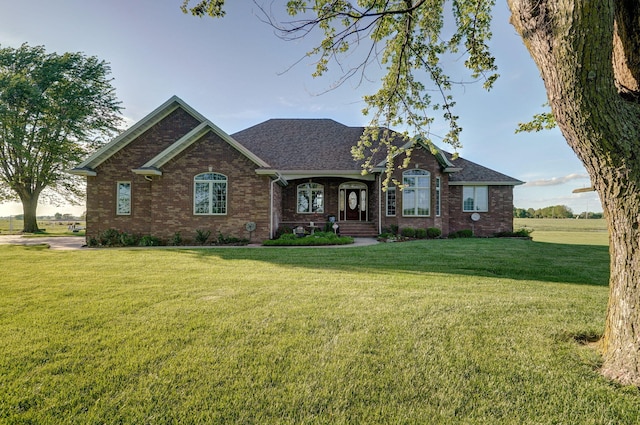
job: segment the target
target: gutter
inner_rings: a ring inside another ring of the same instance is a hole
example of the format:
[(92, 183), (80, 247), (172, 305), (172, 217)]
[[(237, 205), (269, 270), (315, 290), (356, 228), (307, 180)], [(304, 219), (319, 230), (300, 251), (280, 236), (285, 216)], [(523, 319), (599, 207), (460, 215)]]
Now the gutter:
[(382, 198), (383, 194), (382, 189), (382, 181), (381, 177), (382, 175), (380, 172), (378, 175), (378, 185), (377, 183), (379, 193), (378, 196), (378, 235), (382, 234)]

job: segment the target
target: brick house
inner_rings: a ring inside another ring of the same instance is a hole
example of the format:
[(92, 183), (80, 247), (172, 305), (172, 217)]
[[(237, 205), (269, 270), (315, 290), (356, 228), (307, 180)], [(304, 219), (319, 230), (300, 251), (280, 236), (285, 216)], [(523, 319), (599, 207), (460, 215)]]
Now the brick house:
[(444, 235), (463, 229), (472, 229), (477, 236), (489, 236), (497, 232), (512, 230), (513, 187), (523, 182), (439, 150), (434, 153), (418, 141), (408, 168), (394, 170), (394, 178), (406, 185), (402, 191), (391, 184), (385, 192), (382, 188), (385, 165), (383, 161), (371, 174), (362, 175), (361, 164), (352, 159), (351, 150), (365, 130), (361, 127), (348, 127), (329, 119), (272, 119), (232, 135), (227, 134), (180, 99), (174, 96), (140, 121), (101, 148), (70, 172), (87, 178), (87, 239), (92, 238), (111, 228), (132, 234), (151, 235), (167, 240), (179, 231), (186, 243), (192, 240), (198, 229), (256, 241), (272, 238), (280, 227), (323, 227), (329, 221), (336, 221), (342, 235), (372, 236), (391, 226), (421, 228), (438, 227)]

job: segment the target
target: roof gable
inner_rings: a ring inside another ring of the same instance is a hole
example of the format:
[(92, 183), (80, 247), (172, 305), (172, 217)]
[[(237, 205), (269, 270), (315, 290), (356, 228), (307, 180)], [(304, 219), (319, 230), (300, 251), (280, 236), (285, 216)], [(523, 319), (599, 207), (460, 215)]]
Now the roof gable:
[(198, 121), (203, 122), (207, 121), (206, 118), (188, 105), (177, 96), (173, 96), (142, 119), (116, 137), (110, 142), (104, 145), (69, 172), (73, 174), (84, 175), (96, 175), (95, 168), (132, 142), (139, 136), (151, 128), (169, 115), (177, 109), (181, 108)]
[[(357, 145), (364, 132), (365, 127), (349, 127), (330, 119), (271, 119), (236, 133), (230, 136), (176, 96), (171, 98), (89, 157), (69, 172), (76, 175), (96, 176), (95, 168), (175, 111), (180, 108), (200, 123), (186, 134), (139, 167), (131, 171), (144, 175), (161, 175), (161, 167), (211, 131), (254, 163), (259, 174), (283, 174), (295, 178), (307, 175), (361, 176), (362, 170), (362, 161), (355, 161), (351, 153), (352, 147)], [(443, 151), (427, 144), (418, 137), (410, 140), (391, 130), (395, 145), (409, 147), (415, 143), (426, 148), (435, 156), (444, 172), (449, 173), (451, 185), (474, 184), (505, 185), (519, 185), (523, 182), (472, 162)], [(370, 151), (377, 165), (373, 172), (384, 172), (386, 161), (383, 152)]]
[(209, 132), (213, 132), (230, 145), (253, 162), (260, 167), (269, 167), (269, 165), (208, 120), (206, 120), (177, 141), (154, 157), (139, 168), (133, 170), (134, 173), (145, 175), (162, 175), (160, 168), (203, 137)]

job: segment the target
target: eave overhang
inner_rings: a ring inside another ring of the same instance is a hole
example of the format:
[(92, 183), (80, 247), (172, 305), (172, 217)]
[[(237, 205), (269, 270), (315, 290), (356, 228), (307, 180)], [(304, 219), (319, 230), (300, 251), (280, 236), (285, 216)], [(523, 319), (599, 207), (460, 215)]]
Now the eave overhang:
[(96, 171), (93, 170), (89, 168), (85, 167), (79, 168), (81, 167), (77, 167), (66, 171), (68, 173), (73, 175), (84, 176), (95, 176), (97, 175)]
[(264, 169), (260, 168), (255, 170), (257, 175), (267, 175), (271, 176), (275, 175), (279, 175), (286, 180), (291, 180), (311, 178), (332, 177), (353, 179), (357, 180), (374, 181), (376, 177), (372, 174), (363, 175), (361, 171), (355, 170), (286, 170)]
[(515, 181), (452, 181), (448, 182), (449, 186), (464, 186), (462, 185), (469, 186), (516, 186), (524, 184), (525, 182), (517, 180)]
[(148, 176), (161, 176), (162, 172), (158, 169), (154, 167), (142, 167), (140, 168), (130, 170), (134, 173), (134, 174)]
[(88, 168), (93, 170), (117, 152), (139, 136), (176, 110), (176, 109), (181, 108), (200, 122), (206, 121), (205, 117), (176, 96), (173, 96), (142, 119), (119, 135), (110, 142), (104, 145), (76, 167), (74, 169), (79, 169)]

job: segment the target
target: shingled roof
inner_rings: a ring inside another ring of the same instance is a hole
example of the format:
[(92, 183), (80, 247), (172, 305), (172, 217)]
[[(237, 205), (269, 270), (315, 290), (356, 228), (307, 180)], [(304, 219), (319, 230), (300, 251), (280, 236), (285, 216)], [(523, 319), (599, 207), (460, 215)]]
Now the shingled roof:
[(361, 170), (360, 163), (354, 161), (351, 154), (351, 147), (357, 144), (364, 130), (362, 127), (349, 127), (329, 119), (271, 119), (231, 135), (237, 141), (270, 165), (273, 169), (296, 170), (342, 170), (357, 171)]
[[(73, 174), (92, 176), (96, 175), (96, 167), (178, 108), (182, 108), (201, 124), (144, 164), (133, 170), (136, 174), (151, 175), (162, 175), (161, 167), (209, 131), (216, 133), (225, 141), (256, 164), (258, 173), (267, 174), (281, 173), (282, 178), (300, 178), (304, 176), (350, 176), (373, 179), (373, 175), (361, 176), (362, 162), (352, 160), (351, 148), (359, 142), (365, 127), (349, 127), (330, 119), (270, 119), (229, 136), (179, 98), (173, 95), (169, 100), (107, 144), (69, 172)], [(445, 171), (450, 173), (450, 184), (494, 184), (517, 185), (523, 182), (461, 158), (453, 159), (452, 155), (440, 150), (436, 156)], [(374, 154), (372, 163), (380, 165), (386, 160), (384, 151)], [(399, 147), (408, 142), (401, 134), (390, 131)], [(381, 172), (383, 167), (375, 170)]]
[[(354, 161), (351, 154), (351, 148), (357, 144), (364, 131), (364, 127), (349, 127), (330, 119), (271, 119), (231, 135), (238, 142), (268, 164), (272, 169), (294, 171), (299, 170), (314, 171), (339, 170), (357, 172), (361, 172), (361, 162)], [(440, 151), (456, 171), (450, 174), (450, 184), (480, 183), (485, 184), (518, 185), (524, 182), (459, 157), (454, 160), (452, 154)], [(406, 143), (398, 134), (399, 145)], [(384, 160), (384, 155), (379, 153), (379, 161)]]
[(460, 157), (453, 159), (453, 155), (447, 152), (443, 152), (447, 158), (455, 167), (461, 170), (450, 174), (449, 185), (477, 184), (498, 185), (519, 185), (525, 183), (521, 181), (470, 161)]

